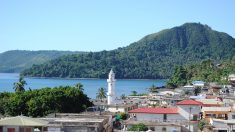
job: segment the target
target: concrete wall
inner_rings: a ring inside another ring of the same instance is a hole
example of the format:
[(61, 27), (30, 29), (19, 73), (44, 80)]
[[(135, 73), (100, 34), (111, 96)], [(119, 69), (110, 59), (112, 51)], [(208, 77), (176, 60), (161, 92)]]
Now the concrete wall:
[(118, 107), (117, 108), (115, 107), (112, 107), (108, 108), (108, 111), (116, 113), (114, 112), (126, 112), (125, 109), (126, 108), (122, 108)]
[(201, 112), (201, 106), (189, 105), (178, 105), (178, 111), (180, 114), (181, 115), (185, 118), (183, 119), (189, 120), (190, 108), (191, 106), (192, 110), (191, 108), (191, 114), (190, 119), (193, 119), (193, 115), (196, 114), (198, 114), (198, 117), (200, 112)]
[[(136, 113), (136, 117), (137, 121), (163, 121), (164, 114), (154, 114), (140, 113)], [(177, 120), (184, 120), (184, 117), (179, 114), (167, 114), (167, 120), (170, 121), (175, 122)]]

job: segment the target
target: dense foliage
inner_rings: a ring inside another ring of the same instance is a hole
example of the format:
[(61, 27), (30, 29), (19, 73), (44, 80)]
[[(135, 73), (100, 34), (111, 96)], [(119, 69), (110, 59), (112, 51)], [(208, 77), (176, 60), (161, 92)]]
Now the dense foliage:
[(79, 52), (61, 51), (34, 51), (16, 50), (11, 50), (13, 51), (9, 51), (1, 53), (0, 54), (0, 72), (19, 72), (25, 69), (30, 67), (34, 64), (41, 64), (52, 59), (54, 59), (63, 55), (73, 54), (77, 53), (81, 53)]
[(231, 60), (227, 61), (224, 62), (219, 64), (215, 63), (215, 61), (209, 60), (202, 61), (201, 63), (191, 65), (183, 66), (177, 66), (175, 69), (174, 73), (167, 83), (167, 84), (169, 87), (173, 87), (182, 86), (190, 83), (194, 80), (201, 80), (207, 82), (217, 82), (220, 84), (228, 84), (228, 82), (227, 78), (229, 74), (234, 74), (235, 72), (235, 55)]
[(148, 129), (149, 128), (145, 125), (141, 123), (135, 125), (131, 125), (133, 126), (127, 130), (129, 131), (147, 131)]
[(35, 90), (31, 90), (23, 92), (11, 93), (8, 92), (0, 93), (0, 114), (5, 115), (9, 115), (14, 116), (22, 114), (27, 116), (40, 117), (45, 116), (50, 113), (56, 112), (71, 113), (75, 113), (84, 111), (87, 107), (92, 106), (92, 104), (89, 100), (89, 99), (83, 92), (83, 91), (77, 88), (69, 86), (59, 86), (61, 87), (50, 88), (46, 88)]
[(119, 48), (115, 50), (96, 52), (92, 52), (85, 54), (63, 56), (59, 58), (40, 65), (34, 65), (29, 69), (22, 72), (22, 74), (26, 76), (43, 77), (59, 77), (82, 78), (106, 78), (108, 72), (112, 67), (116, 74), (116, 78), (137, 78), (141, 79), (168, 78), (173, 72), (174, 67), (177, 65), (193, 64), (206, 59), (211, 59), (217, 62), (229, 59), (235, 54), (235, 39), (225, 33), (215, 31), (206, 25), (202, 25), (197, 23), (187, 23), (181, 26), (176, 27), (145, 36), (144, 38), (137, 42), (135, 42), (128, 46), (123, 48)]

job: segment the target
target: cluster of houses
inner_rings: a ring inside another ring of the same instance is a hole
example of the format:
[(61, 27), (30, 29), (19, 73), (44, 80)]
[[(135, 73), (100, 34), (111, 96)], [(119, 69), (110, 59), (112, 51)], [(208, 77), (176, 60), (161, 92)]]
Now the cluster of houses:
[[(199, 129), (210, 132), (231, 132), (235, 131), (235, 95), (234, 91), (235, 85), (235, 75), (230, 75), (229, 78), (231, 85), (219, 86), (214, 83), (207, 84), (202, 81), (195, 81), (190, 85), (175, 89), (159, 89), (154, 92), (150, 92), (148, 96), (130, 96), (123, 99), (117, 99), (115, 96), (115, 77), (112, 69), (109, 75), (107, 100), (103, 101), (92, 100), (95, 106), (88, 108), (86, 112), (80, 113), (55, 113), (42, 118), (33, 118), (21, 116), (0, 118), (0, 132), (34, 132), (32, 131), (53, 132), (109, 132), (114, 131), (116, 117), (115, 115), (120, 112), (129, 114), (127, 119), (119, 122), (119, 131), (126, 131), (133, 126), (141, 123), (148, 127), (148, 131), (167, 132), (198, 132)], [(198, 124), (203, 124), (204, 121), (204, 126)], [(199, 91), (195, 91), (199, 88)]]

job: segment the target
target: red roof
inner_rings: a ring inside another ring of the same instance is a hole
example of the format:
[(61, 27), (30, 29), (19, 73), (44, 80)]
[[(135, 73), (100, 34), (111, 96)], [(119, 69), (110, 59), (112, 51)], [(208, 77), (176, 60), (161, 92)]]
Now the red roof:
[(176, 108), (136, 108), (138, 109), (130, 110), (129, 113), (142, 113), (157, 114), (178, 114), (178, 109)]
[(179, 102), (178, 101), (177, 105), (202, 105), (202, 103), (198, 101), (192, 100), (184, 100)]

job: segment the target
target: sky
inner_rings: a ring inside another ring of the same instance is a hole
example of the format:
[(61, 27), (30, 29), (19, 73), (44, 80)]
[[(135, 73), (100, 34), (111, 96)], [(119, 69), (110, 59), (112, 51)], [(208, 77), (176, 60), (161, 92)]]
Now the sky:
[(160, 31), (167, 28), (171, 28), (175, 26), (179, 26), (187, 22), (198, 22), (209, 25), (213, 29), (218, 31), (225, 32), (235, 38), (235, 0), (149, 0), (77, 0), (5, 0), (0, 0), (0, 53), (9, 50), (60, 50), (83, 51), (93, 51), (110, 50), (126, 46), (139, 40), (146, 35)]

